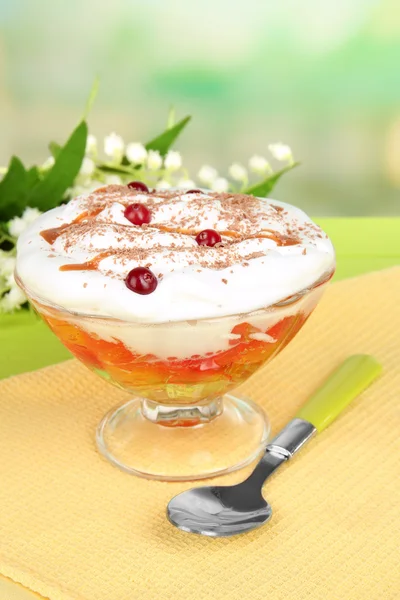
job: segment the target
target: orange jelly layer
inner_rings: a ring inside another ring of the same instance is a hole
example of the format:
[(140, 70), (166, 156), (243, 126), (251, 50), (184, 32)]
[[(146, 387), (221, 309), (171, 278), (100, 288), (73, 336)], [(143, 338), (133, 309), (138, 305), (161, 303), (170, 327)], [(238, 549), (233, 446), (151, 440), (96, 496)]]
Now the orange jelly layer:
[[(141, 355), (131, 351), (120, 341), (107, 341), (85, 331), (75, 324), (55, 316), (43, 315), (44, 319), (53, 331), (70, 351), (89, 368), (106, 372), (114, 383), (132, 391), (142, 392), (146, 388), (149, 393), (144, 395), (151, 397), (151, 388), (161, 390), (170, 384), (189, 386), (212, 384), (217, 393), (222, 393), (240, 384), (256, 371), (259, 367), (284, 347), (296, 334), (309, 316), (303, 313), (286, 317), (264, 332), (246, 322), (236, 325), (230, 332), (240, 337), (230, 341), (230, 349), (204, 356), (195, 356), (181, 360), (172, 358), (164, 360), (152, 355)], [(255, 333), (267, 333), (275, 342), (258, 341), (250, 337)]]

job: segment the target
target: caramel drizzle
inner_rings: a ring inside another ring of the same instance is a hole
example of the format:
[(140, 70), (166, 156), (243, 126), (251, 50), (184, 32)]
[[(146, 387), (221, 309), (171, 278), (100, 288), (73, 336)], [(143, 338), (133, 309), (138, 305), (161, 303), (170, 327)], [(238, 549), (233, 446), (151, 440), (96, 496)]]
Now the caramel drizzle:
[(51, 246), (56, 241), (61, 234), (71, 226), (79, 223), (87, 219), (97, 216), (103, 209), (101, 207), (89, 212), (90, 211), (85, 211), (79, 215), (70, 223), (64, 224), (58, 227), (45, 230), (41, 231), (40, 234), (46, 242), (48, 242)]
[[(55, 228), (52, 228), (39, 232), (43, 239), (51, 245), (57, 240), (60, 235), (70, 227), (80, 223), (87, 219), (93, 218), (103, 210), (103, 207), (99, 207), (90, 211), (85, 211), (76, 217), (71, 223), (65, 224)], [(118, 250), (109, 250), (100, 253), (93, 258), (83, 263), (66, 264), (59, 267), (59, 271), (90, 270), (97, 270), (101, 261), (106, 258), (118, 254)], [(279, 234), (272, 230), (266, 229), (256, 234), (248, 236), (244, 239), (248, 239), (265, 238), (273, 240), (279, 246), (290, 246), (298, 244), (301, 241), (297, 238)], [(174, 228), (163, 225), (152, 225), (152, 227), (165, 232), (193, 236), (197, 235), (198, 231), (178, 227)], [(223, 236), (230, 238), (243, 239), (242, 234), (234, 231), (226, 230), (218, 232)]]
[(118, 253), (113, 250), (109, 251), (105, 251), (99, 254), (93, 258), (83, 263), (77, 264), (69, 264), (61, 265), (59, 268), (60, 271), (66, 271), (85, 270), (89, 271), (90, 270), (97, 270), (101, 261), (106, 258), (114, 255)]
[[(289, 246), (298, 244), (301, 241), (297, 238), (284, 235), (268, 229), (265, 229), (256, 234), (247, 236), (243, 238), (243, 235), (238, 232), (227, 230), (217, 232), (222, 236), (239, 239), (249, 239), (263, 238), (272, 240), (279, 246)], [(150, 225), (152, 227), (165, 232), (172, 233), (176, 233), (185, 235), (196, 236), (199, 232), (194, 230), (181, 228), (174, 228), (162, 225)]]

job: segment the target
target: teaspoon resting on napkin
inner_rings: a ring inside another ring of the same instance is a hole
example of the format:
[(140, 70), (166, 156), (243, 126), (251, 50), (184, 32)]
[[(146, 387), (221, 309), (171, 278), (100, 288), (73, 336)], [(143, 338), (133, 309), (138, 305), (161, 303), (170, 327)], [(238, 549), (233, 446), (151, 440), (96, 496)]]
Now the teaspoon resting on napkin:
[(267, 446), (261, 459), (252, 473), (246, 480), (238, 484), (229, 486), (209, 486), (190, 489), (174, 497), (168, 504), (167, 515), (170, 522), (183, 531), (214, 537), (226, 537), (249, 531), (266, 523), (272, 517), (272, 508), (262, 496), (262, 487), (266, 480), (284, 463), (291, 458), (305, 443), (335, 420), (354, 398), (364, 391), (381, 372), (381, 365), (370, 355), (354, 355), (345, 360), (310, 398), (297, 414)]

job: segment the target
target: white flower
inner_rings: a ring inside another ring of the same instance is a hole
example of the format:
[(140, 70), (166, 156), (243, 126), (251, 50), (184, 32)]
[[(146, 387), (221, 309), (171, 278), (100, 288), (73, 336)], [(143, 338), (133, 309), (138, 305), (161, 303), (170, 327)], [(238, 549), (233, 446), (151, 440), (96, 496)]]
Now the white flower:
[(99, 188), (104, 187), (104, 183), (98, 180), (91, 180), (90, 184), (85, 192), (86, 193), (90, 193), (94, 191)]
[(138, 164), (142, 165), (146, 161), (147, 155), (147, 151), (143, 144), (139, 143), (129, 143), (126, 149), (126, 155), (129, 161), (134, 164)]
[(194, 181), (189, 179), (182, 179), (177, 182), (176, 187), (183, 190), (196, 189), (196, 185)]
[(48, 170), (53, 167), (55, 163), (55, 159), (53, 156), (49, 156), (44, 163), (43, 163), (41, 168), (44, 170)]
[(271, 167), (268, 161), (263, 156), (255, 155), (249, 159), (249, 167), (251, 171), (259, 175), (263, 175), (272, 171)]
[(25, 295), (19, 287), (15, 285), (11, 288), (9, 292), (4, 295), (0, 300), (0, 307), (3, 311), (8, 312), (18, 308), (28, 300)]
[(89, 190), (88, 188), (83, 186), (84, 185), (76, 185), (72, 187), (68, 189), (67, 188), (66, 195), (67, 197), (72, 199), (87, 194)]
[(169, 189), (171, 188), (171, 184), (167, 181), (165, 180), (161, 180), (157, 183), (156, 188), (156, 190), (164, 190)]
[(13, 237), (18, 238), (26, 228), (27, 226), (21, 217), (14, 217), (13, 219), (9, 221), (8, 226), (9, 233), (13, 236)]
[(8, 253), (0, 250), (0, 286), (3, 285), (8, 292), (1, 297), (0, 298), (0, 312), (9, 312), (19, 307), (27, 301), (27, 298), (17, 285), (14, 278), (14, 273), (16, 258)]
[(228, 180), (222, 177), (219, 177), (213, 181), (211, 186), (213, 191), (220, 192), (224, 192), (228, 191), (229, 185), (229, 184)]
[(70, 188), (66, 192), (66, 197), (71, 198), (75, 198), (79, 196), (85, 196), (89, 194), (100, 187), (104, 187), (104, 182), (96, 180), (88, 180), (82, 184), (78, 184)]
[(122, 180), (120, 176), (113, 174), (111, 175), (107, 175), (105, 178), (105, 183), (108, 185), (122, 185)]
[(177, 151), (170, 150), (167, 154), (164, 161), (164, 165), (167, 170), (172, 172), (180, 169), (182, 165), (182, 159), (180, 153)]
[(95, 165), (94, 161), (90, 158), (84, 157), (82, 163), (79, 173), (81, 175), (89, 177), (94, 173), (95, 169)]
[(86, 143), (85, 154), (94, 157), (97, 155), (97, 139), (94, 135), (90, 134), (88, 134)]
[(268, 147), (273, 157), (279, 161), (286, 161), (293, 164), (293, 157), (291, 148), (289, 146), (279, 142), (279, 143), (270, 144)]
[(36, 208), (27, 207), (24, 212), (22, 216), (23, 219), (27, 225), (29, 225), (35, 221), (41, 214), (41, 212)]
[(237, 163), (235, 163), (230, 166), (229, 171), (230, 174), (233, 179), (240, 182), (244, 182), (247, 181), (248, 177), (247, 170), (241, 165)]
[(15, 280), (14, 273), (13, 271), (12, 273), (6, 276), (5, 281), (6, 287), (9, 288), (15, 287), (17, 285)]
[[(16, 258), (12, 256), (8, 253), (4, 251), (0, 250), (0, 275), (6, 278), (8, 283), (8, 278), (13, 275), (14, 270), (16, 262)], [(9, 287), (9, 284), (6, 286)]]
[(19, 237), (24, 230), (39, 217), (41, 213), (38, 209), (29, 207), (25, 209), (22, 217), (16, 217), (9, 221), (8, 226), (9, 233), (14, 237)]
[(198, 174), (198, 177), (200, 181), (207, 185), (210, 185), (217, 179), (218, 175), (216, 169), (208, 165), (204, 165), (200, 170)]
[(123, 156), (124, 152), (124, 142), (122, 137), (113, 132), (104, 138), (104, 150), (105, 154), (113, 160), (113, 161), (120, 162)]
[(159, 151), (150, 150), (148, 153), (147, 158), (147, 166), (149, 170), (155, 171), (161, 168), (162, 164), (162, 158), (159, 152)]

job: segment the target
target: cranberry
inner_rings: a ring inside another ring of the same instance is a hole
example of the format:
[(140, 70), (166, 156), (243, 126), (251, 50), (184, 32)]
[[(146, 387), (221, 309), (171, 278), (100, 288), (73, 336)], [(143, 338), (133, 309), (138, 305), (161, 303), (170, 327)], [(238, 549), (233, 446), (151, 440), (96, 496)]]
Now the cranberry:
[(201, 190), (197, 189), (191, 189), (186, 191), (185, 190), (185, 194), (200, 193), (202, 193)]
[(196, 240), (199, 245), (212, 247), (221, 242), (222, 239), (220, 235), (217, 231), (211, 229), (207, 229), (202, 231), (196, 236)]
[(131, 270), (128, 274), (125, 280), (126, 287), (132, 291), (141, 295), (147, 295), (155, 291), (157, 287), (158, 283), (156, 276), (148, 268), (142, 267), (138, 267)]
[(149, 192), (149, 188), (142, 182), (138, 181), (134, 181), (127, 184), (127, 186), (128, 188), (141, 191), (147, 193)]
[(140, 226), (144, 223), (150, 223), (151, 219), (151, 213), (145, 205), (138, 203), (127, 206), (124, 212), (124, 215), (132, 224)]

